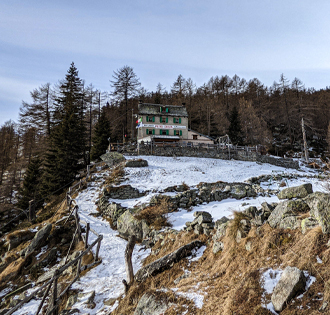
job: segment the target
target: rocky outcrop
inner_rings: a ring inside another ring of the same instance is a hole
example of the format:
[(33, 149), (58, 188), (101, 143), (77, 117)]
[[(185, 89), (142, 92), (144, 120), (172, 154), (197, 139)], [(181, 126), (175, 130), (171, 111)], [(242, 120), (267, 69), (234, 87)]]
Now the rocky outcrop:
[(145, 192), (141, 192), (137, 189), (129, 185), (113, 186), (110, 185), (103, 189), (103, 195), (108, 198), (115, 199), (128, 199), (139, 198), (145, 195)]
[(146, 160), (140, 159), (136, 159), (138, 160), (130, 160), (125, 163), (125, 167), (146, 167), (148, 166), (148, 162)]
[(306, 283), (306, 279), (302, 271), (295, 267), (287, 267), (283, 272), (279, 281), (275, 287), (271, 298), (275, 311), (282, 311), (286, 303), (290, 301), (293, 297), (297, 295), (297, 293), (304, 291)]
[(155, 276), (155, 275), (160, 273), (165, 270), (169, 269), (175, 263), (186, 257), (190, 256), (194, 249), (202, 247), (204, 243), (198, 240), (197, 240), (181, 247), (175, 251), (145, 266), (138, 270), (135, 276), (135, 281), (140, 282), (144, 281), (146, 279), (151, 276)]
[(199, 235), (200, 234), (204, 234), (209, 235), (211, 231), (214, 227), (213, 219), (210, 213), (203, 211), (197, 211), (193, 214), (195, 218), (192, 222), (186, 222), (186, 226), (185, 230), (188, 231), (194, 230), (194, 233)]
[(322, 192), (317, 192), (312, 194), (310, 194), (306, 199), (305, 197), (305, 202), (307, 203), (310, 208), (310, 214), (313, 219), (317, 220), (319, 224), (322, 228), (322, 232), (325, 234), (329, 234), (330, 232), (330, 194), (320, 193)]
[(278, 198), (281, 199), (285, 199), (302, 198), (306, 197), (310, 194), (313, 193), (312, 184), (308, 183), (304, 184), (299, 186), (286, 188), (281, 191), (278, 195)]
[(139, 220), (134, 217), (130, 212), (128, 209), (127, 211), (122, 214), (118, 219), (117, 224), (117, 229), (119, 233), (122, 237), (127, 238), (132, 235), (134, 235), (138, 241), (142, 241), (148, 234), (150, 231), (148, 226), (145, 220)]
[(110, 218), (112, 221), (113, 226), (116, 227), (118, 218), (128, 209), (124, 207), (122, 207), (119, 203), (113, 202), (109, 203), (108, 199), (104, 196), (102, 196), (99, 201), (98, 204), (101, 213), (106, 217)]
[(7, 246), (8, 250), (9, 251), (15, 248), (21, 244), (22, 243), (31, 240), (35, 236), (35, 232), (32, 232), (28, 230), (22, 230), (24, 231), (20, 231), (7, 235), (6, 240), (5, 246)]
[(268, 220), (269, 225), (273, 228), (295, 229), (301, 227), (301, 222), (298, 218), (299, 214), (308, 212), (309, 208), (306, 202), (302, 200), (288, 200), (278, 204), (269, 217)]
[(26, 257), (31, 254), (36, 250), (40, 248), (45, 244), (50, 233), (52, 228), (52, 224), (47, 224), (47, 225), (37, 232), (35, 236), (29, 245), (21, 252), (21, 256), (26, 256)]
[(169, 308), (169, 304), (165, 300), (157, 298), (156, 296), (150, 293), (145, 293), (141, 298), (139, 301), (134, 313), (134, 315), (161, 315), (165, 313), (165, 311)]
[(120, 163), (121, 162), (125, 161), (125, 157), (121, 154), (117, 152), (108, 152), (104, 154), (99, 157), (110, 167), (114, 166), (115, 165)]

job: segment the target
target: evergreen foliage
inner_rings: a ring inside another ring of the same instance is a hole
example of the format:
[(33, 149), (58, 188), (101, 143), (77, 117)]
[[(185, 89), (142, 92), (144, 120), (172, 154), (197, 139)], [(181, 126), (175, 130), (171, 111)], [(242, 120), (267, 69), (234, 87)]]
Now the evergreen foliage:
[(78, 70), (72, 62), (64, 81), (60, 85), (58, 95), (54, 103), (55, 110), (54, 113), (54, 125), (49, 140), (48, 150), (46, 154), (45, 169), (43, 185), (43, 189), (46, 194), (52, 192), (60, 190), (74, 180), (78, 172), (85, 164), (85, 155), (87, 147), (86, 142), (86, 129), (84, 121), (83, 96), (83, 88), (82, 81), (78, 76)]
[(233, 144), (242, 144), (242, 134), (240, 121), (239, 117), (239, 113), (235, 105), (233, 108), (233, 109), (230, 114), (229, 118), (229, 122), (230, 124), (228, 130), (228, 134), (230, 139)]
[(98, 159), (101, 155), (105, 153), (109, 143), (109, 140), (108, 140), (111, 135), (110, 124), (110, 122), (106, 115), (105, 110), (103, 109), (100, 117), (94, 128), (93, 145), (91, 151), (91, 160), (93, 160)]
[(39, 206), (41, 202), (40, 189), (40, 181), (42, 172), (41, 167), (42, 163), (40, 158), (37, 156), (31, 159), (26, 172), (24, 179), (23, 184), (19, 192), (18, 203), (18, 207), (25, 210), (29, 207), (29, 201), (34, 200)]

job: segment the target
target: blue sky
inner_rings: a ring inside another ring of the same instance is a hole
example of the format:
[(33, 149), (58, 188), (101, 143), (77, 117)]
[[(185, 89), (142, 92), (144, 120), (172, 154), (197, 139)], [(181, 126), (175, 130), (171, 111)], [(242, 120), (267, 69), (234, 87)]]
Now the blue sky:
[(40, 0), (1, 0), (0, 5), (0, 125), (10, 119), (17, 120), (22, 100), (30, 102), (29, 92), (47, 82), (53, 84), (64, 78), (72, 60), (78, 68), (80, 77), (88, 84), (92, 83), (95, 87), (104, 91), (110, 91), (109, 81), (114, 71), (125, 65), (132, 66), (143, 86), (150, 91), (154, 90), (159, 81), (168, 90), (180, 73), (186, 78), (190, 77), (199, 86), (208, 81), (211, 76), (228, 74), (231, 78), (235, 74), (248, 80), (255, 77), (268, 86), (277, 81), (282, 73), (291, 81), (296, 77), (302, 80), (306, 87), (323, 88), (330, 85), (329, 75), (330, 65), (330, 1), (326, 0), (272, 0), (220, 0), (216, 1), (178, 0), (137, 0), (133, 1), (93, 0), (58, 0), (54, 1)]

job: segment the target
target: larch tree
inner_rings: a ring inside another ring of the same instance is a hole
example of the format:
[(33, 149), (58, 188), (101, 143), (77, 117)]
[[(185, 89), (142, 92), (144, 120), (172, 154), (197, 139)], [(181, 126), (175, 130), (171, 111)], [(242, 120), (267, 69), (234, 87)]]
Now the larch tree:
[(127, 135), (128, 127), (128, 101), (130, 97), (134, 97), (138, 92), (141, 84), (139, 80), (132, 67), (126, 65), (114, 72), (113, 76), (113, 80), (110, 80), (110, 84), (113, 89), (113, 93), (112, 94), (116, 100), (121, 101), (119, 102), (124, 102), (125, 108), (125, 115), (124, 134)]

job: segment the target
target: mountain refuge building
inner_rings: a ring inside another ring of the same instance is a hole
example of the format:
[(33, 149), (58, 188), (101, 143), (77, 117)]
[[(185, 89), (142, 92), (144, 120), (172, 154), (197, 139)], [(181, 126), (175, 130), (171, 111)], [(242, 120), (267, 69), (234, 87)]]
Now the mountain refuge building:
[(140, 102), (138, 106), (138, 117), (137, 126), (138, 132), (137, 139), (140, 144), (141, 141), (148, 142), (152, 141), (155, 142), (180, 142), (188, 140), (188, 114), (185, 106), (154, 104), (144, 103)]

